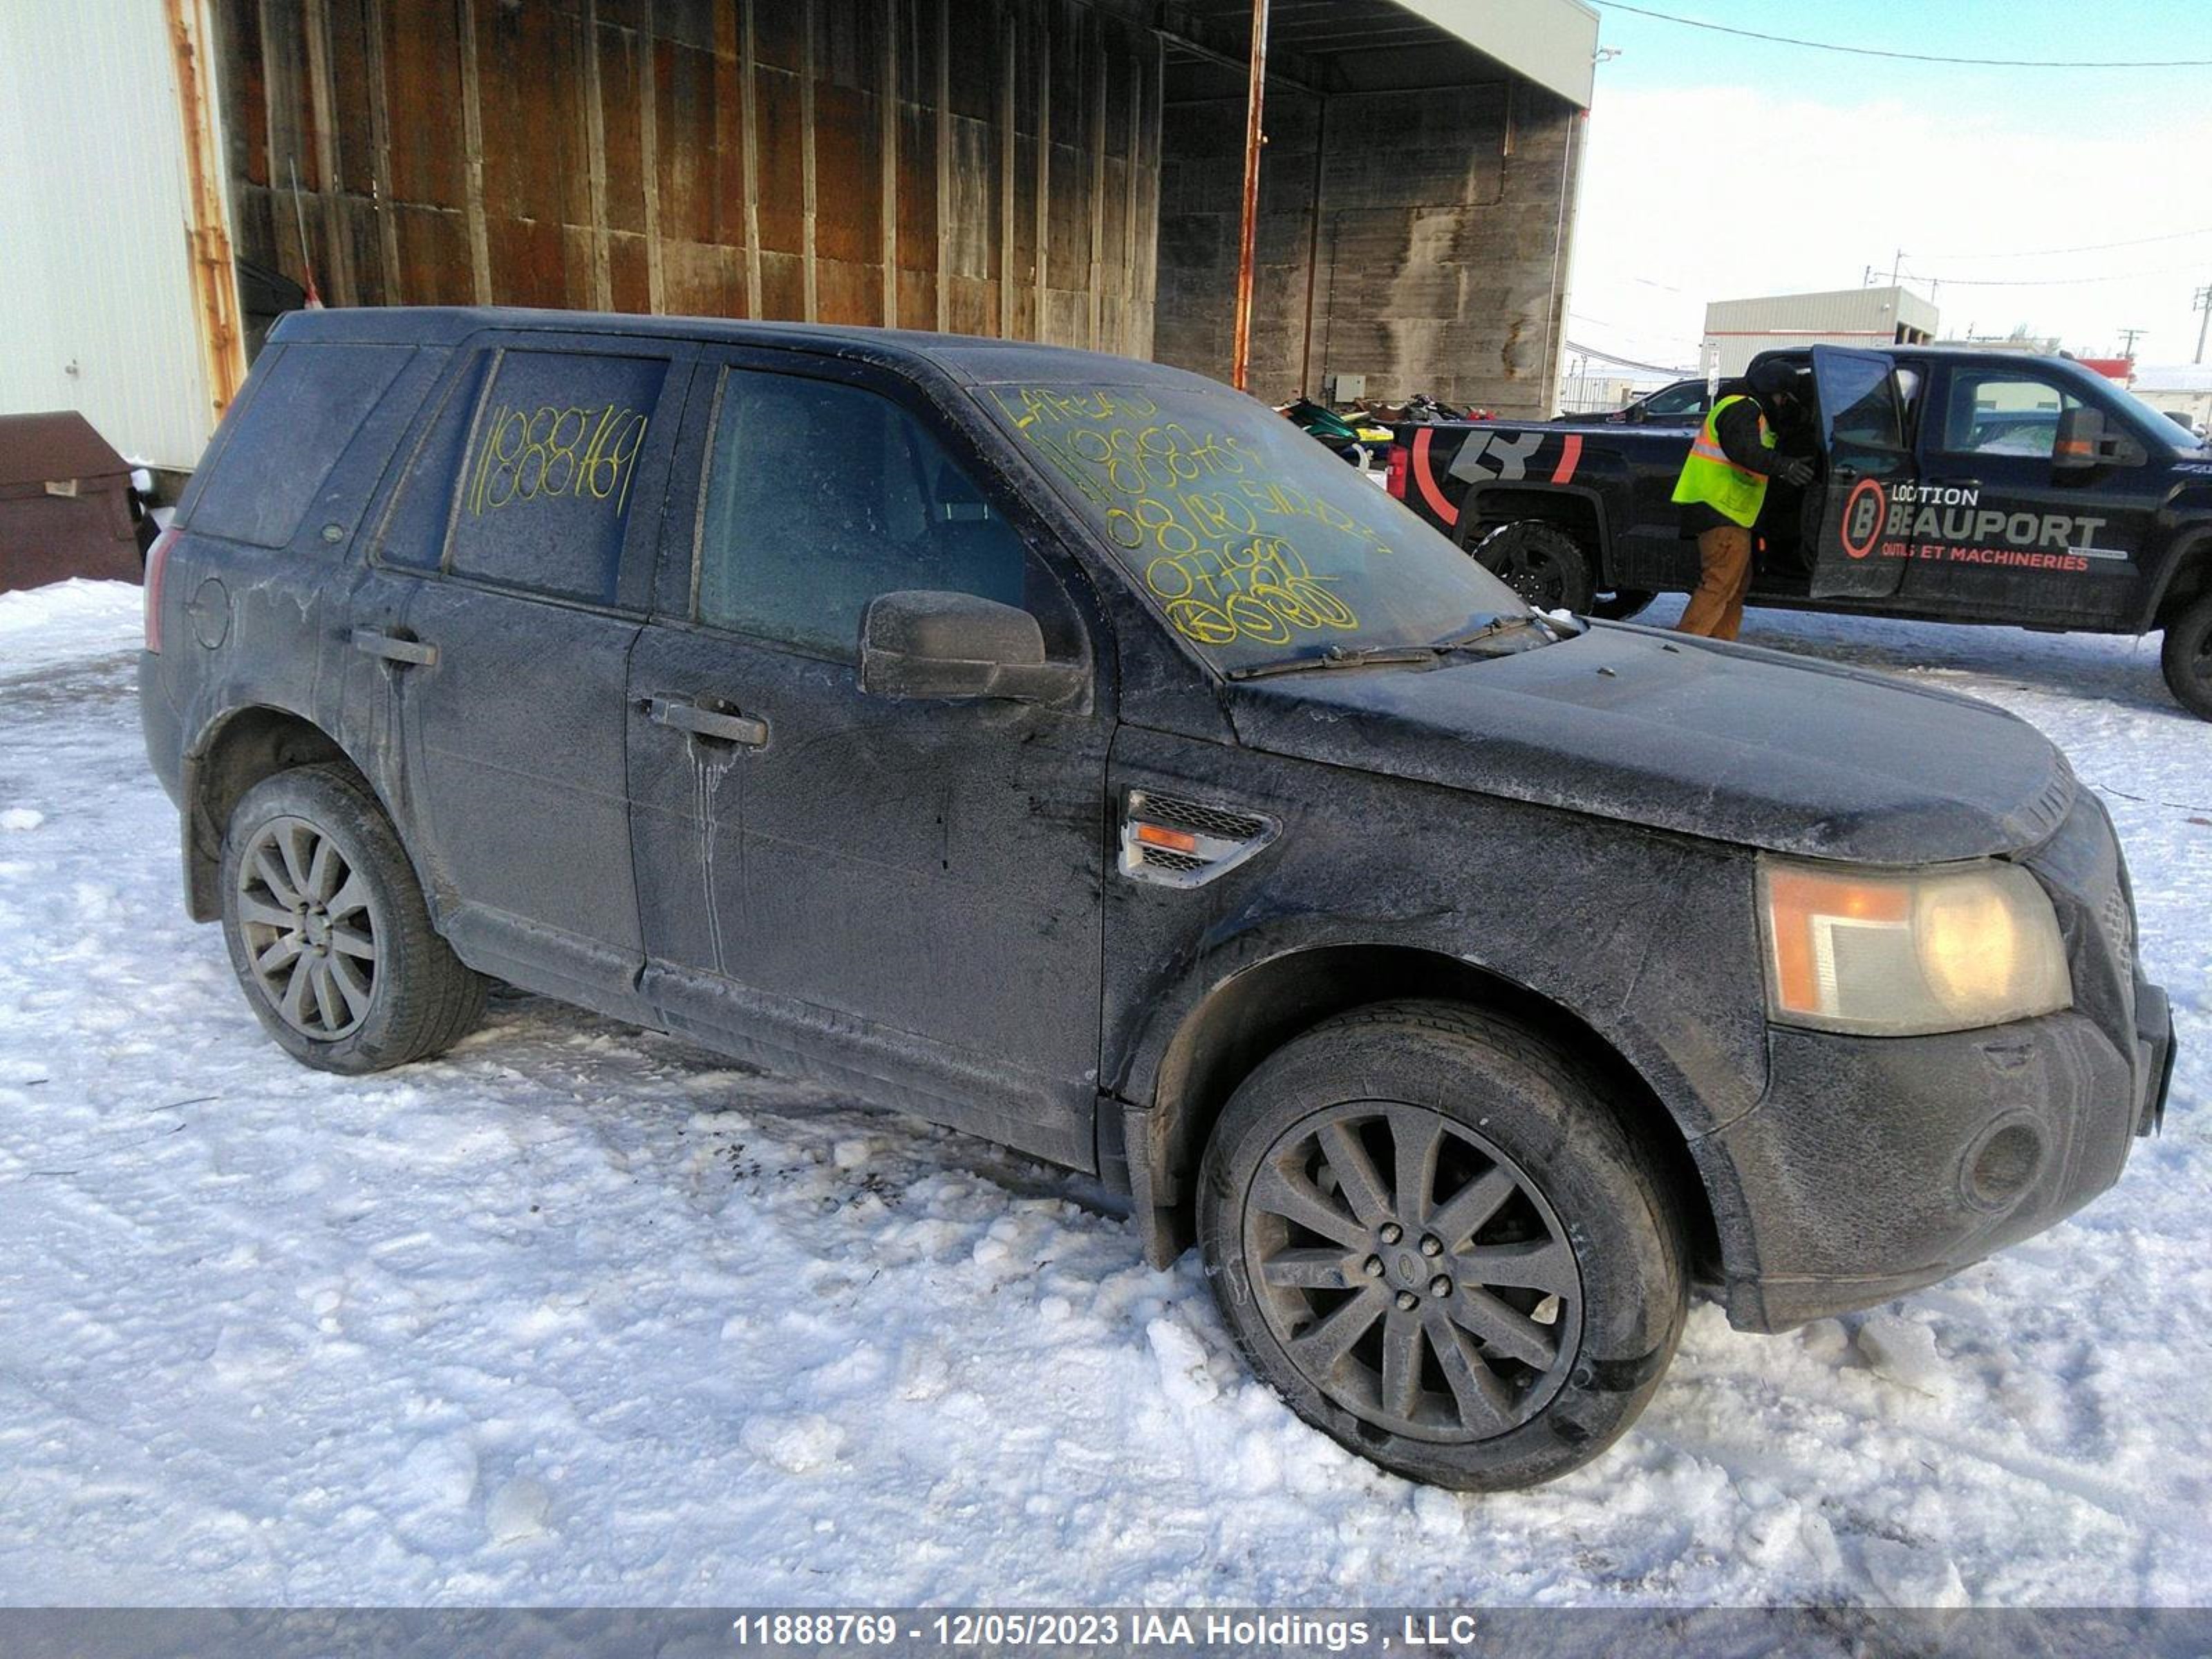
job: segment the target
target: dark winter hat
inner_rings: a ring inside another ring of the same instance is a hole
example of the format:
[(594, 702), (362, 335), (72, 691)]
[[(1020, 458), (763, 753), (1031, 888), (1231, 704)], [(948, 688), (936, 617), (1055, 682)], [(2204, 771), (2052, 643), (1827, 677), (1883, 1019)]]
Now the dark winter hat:
[(1769, 358), (1751, 364), (1746, 378), (1754, 395), (1763, 403), (1777, 398), (1793, 400), (1801, 398), (1800, 373), (1796, 367), (1782, 360)]

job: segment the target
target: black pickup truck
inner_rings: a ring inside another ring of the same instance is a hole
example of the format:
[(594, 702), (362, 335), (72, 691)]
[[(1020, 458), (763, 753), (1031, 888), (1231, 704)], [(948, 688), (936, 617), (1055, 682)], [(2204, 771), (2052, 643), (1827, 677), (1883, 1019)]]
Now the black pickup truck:
[[(2070, 631), (2164, 635), (2163, 673), (2175, 697), (2196, 714), (2212, 720), (2212, 448), (2073, 360), (1956, 349), (1913, 348), (1885, 352), (1818, 346), (1767, 355), (1803, 367), (1817, 416), (1779, 434), (1783, 447), (1811, 458), (1817, 477), (1804, 491), (1773, 485), (1759, 525), (1753, 605)], [(1479, 422), (1398, 427), (1389, 471), (1389, 489), (1535, 604), (1618, 618), (1636, 613), (1658, 592), (1694, 589), (1699, 562), (1671, 495), (1692, 430)]]

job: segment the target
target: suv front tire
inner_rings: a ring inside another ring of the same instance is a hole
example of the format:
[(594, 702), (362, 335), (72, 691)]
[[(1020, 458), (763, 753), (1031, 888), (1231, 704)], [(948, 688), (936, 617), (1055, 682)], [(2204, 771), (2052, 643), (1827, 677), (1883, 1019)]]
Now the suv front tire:
[(383, 1070), (442, 1052), (481, 1021), (487, 986), (432, 928), (419, 884), (396, 832), (368, 788), (347, 768), (317, 764), (277, 773), (249, 789), (233, 812), (226, 832), (222, 867), (222, 922), (230, 959), (255, 1014), (280, 1047), (311, 1067), (351, 1075)]
[(1301, 1418), (1357, 1454), (1413, 1480), (1466, 1490), (1516, 1489), (1554, 1478), (1598, 1456), (1641, 1413), (1671, 1358), (1686, 1312), (1686, 1238), (1669, 1195), (1589, 1076), (1536, 1033), (1459, 1004), (1401, 1001), (1340, 1015), (1291, 1042), (1261, 1064), (1233, 1095), (1207, 1146), (1199, 1196), (1199, 1236), (1208, 1277), (1240, 1351)]

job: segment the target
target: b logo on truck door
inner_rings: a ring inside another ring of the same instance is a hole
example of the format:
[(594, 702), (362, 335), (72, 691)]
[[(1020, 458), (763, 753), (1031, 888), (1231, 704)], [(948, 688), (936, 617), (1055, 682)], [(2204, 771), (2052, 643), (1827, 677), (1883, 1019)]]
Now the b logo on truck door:
[(1881, 480), (1865, 477), (1856, 485), (1846, 500), (1842, 518), (1841, 541), (1844, 552), (1854, 560), (1867, 558), (1879, 541), (1887, 520), (1887, 501)]

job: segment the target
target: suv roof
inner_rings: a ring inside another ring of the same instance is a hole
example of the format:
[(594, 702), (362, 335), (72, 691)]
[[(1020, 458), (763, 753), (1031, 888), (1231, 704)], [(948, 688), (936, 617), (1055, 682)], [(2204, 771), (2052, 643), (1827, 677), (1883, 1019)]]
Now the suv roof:
[(374, 343), (453, 345), (483, 330), (539, 330), (811, 350), (856, 356), (895, 366), (927, 366), (967, 386), (1011, 382), (1155, 383), (1218, 388), (1218, 383), (1181, 369), (1127, 357), (1022, 341), (868, 327), (694, 317), (501, 307), (363, 307), (292, 312), (283, 317), (269, 337), (271, 343)]

